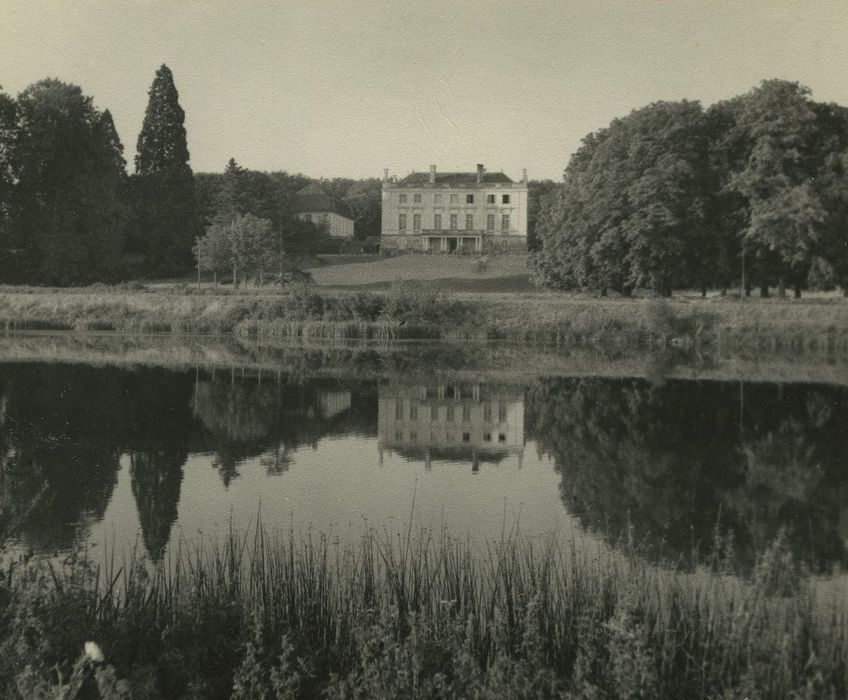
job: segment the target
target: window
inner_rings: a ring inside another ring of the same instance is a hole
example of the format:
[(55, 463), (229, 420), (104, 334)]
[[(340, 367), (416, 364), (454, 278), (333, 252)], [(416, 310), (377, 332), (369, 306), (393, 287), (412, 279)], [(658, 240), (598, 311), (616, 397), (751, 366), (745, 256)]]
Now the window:
[(441, 230), (442, 226), (442, 221), (441, 214), (435, 214), (434, 217), (434, 228), (437, 230)]
[(484, 442), (491, 442), (492, 440), (492, 434), (488, 432), (484, 433), (483, 438)]
[(466, 204), (473, 204), (474, 202), (474, 195), (472, 194), (467, 194), (466, 197)]
[(493, 232), (495, 228), (495, 215), (490, 213), (491, 214), (487, 214), (487, 231)]
[(452, 406), (447, 406), (446, 419), (449, 423), (450, 422), (454, 421), (454, 407)]
[(498, 421), (501, 423), (505, 422), (507, 418), (507, 409), (505, 403), (500, 403), (498, 409)]
[(398, 443), (403, 441), (403, 432), (399, 430), (395, 432), (395, 439)]
[(470, 433), (466, 432), (462, 432), (462, 438), (463, 442), (470, 442)]
[(502, 203), (505, 204), (509, 204), (510, 202), (510, 195), (508, 194), (503, 194), (502, 197)]
[(417, 233), (421, 232), (421, 214), (417, 213), (413, 215), (413, 231)]
[(418, 416), (418, 408), (416, 404), (411, 404), (410, 406), (410, 410), (409, 414), (410, 420), (417, 420)]
[(417, 432), (413, 431), (414, 432), (410, 432), (409, 442), (416, 442), (417, 440)]
[(492, 419), (492, 409), (491, 404), (488, 403), (483, 406), (483, 417), (484, 421), (490, 422)]
[(467, 405), (466, 405), (462, 407), (462, 417), (463, 421), (470, 421), (471, 417), (471, 407)]
[(498, 438), (498, 442), (501, 443), (505, 443), (506, 441), (506, 434), (504, 433), (499, 433)]
[(474, 228), (473, 215), (471, 214), (467, 214), (466, 217), (465, 222), (465, 226), (466, 230), (471, 230)]
[(435, 403), (430, 406), (430, 416), (431, 420), (437, 420), (438, 418), (438, 407)]
[(458, 195), (456, 194), (449, 194), (450, 200), (449, 200), (451, 204), (457, 204), (458, 202)]
[(437, 204), (441, 204), (442, 200), (442, 195), (438, 193), (434, 195), (434, 203)]
[(495, 200), (496, 196), (495, 194), (488, 194), (487, 197), (487, 204), (495, 204)]
[(402, 204), (407, 202), (407, 194), (403, 193), (402, 193), (398, 195), (398, 199), (399, 203), (403, 203)]
[(509, 231), (510, 227), (510, 216), (507, 214), (502, 214), (502, 223), (501, 228), (503, 232)]
[(402, 213), (400, 214), (399, 215), (399, 231), (405, 232), (406, 230), (406, 214)]
[(420, 204), (422, 200), (422, 195), (419, 193), (415, 193), (417, 194), (413, 194), (413, 203), (417, 203)]
[(450, 214), (450, 229), (452, 230), (456, 230), (457, 228), (457, 214)]

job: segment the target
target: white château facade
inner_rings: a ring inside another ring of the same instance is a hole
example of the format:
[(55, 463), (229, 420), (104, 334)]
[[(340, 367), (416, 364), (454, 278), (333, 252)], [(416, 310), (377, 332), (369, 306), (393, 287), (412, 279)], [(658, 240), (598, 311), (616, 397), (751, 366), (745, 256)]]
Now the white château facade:
[(528, 190), (526, 169), (520, 182), (515, 182), (503, 173), (489, 173), (478, 163), (476, 172), (437, 172), (436, 165), (431, 165), (428, 173), (413, 173), (400, 180), (390, 180), (386, 169), (383, 176), (381, 250), (414, 250), (439, 253), (482, 253), (499, 250), (526, 250)]

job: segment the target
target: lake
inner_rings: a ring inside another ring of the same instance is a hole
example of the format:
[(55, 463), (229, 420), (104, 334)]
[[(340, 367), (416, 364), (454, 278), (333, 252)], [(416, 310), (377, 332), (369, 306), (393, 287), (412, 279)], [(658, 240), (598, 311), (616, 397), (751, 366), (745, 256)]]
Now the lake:
[(290, 367), (179, 367), (7, 361), (0, 364), (0, 521), (8, 548), (60, 555), (86, 544), (98, 552), (138, 548), (156, 562), (179, 542), (222, 536), (230, 526), (248, 527), (260, 517), (264, 525), (298, 533), (323, 533), (353, 542), (367, 525), (393, 533), (412, 527), (439, 529), (483, 543), (517, 527), (526, 536), (585, 535), (689, 566), (718, 551), (744, 572), (782, 528), (798, 557), (814, 571), (825, 573), (845, 566), (848, 530), (848, 388), (836, 384), (613, 376), (533, 376), (531, 370), (510, 381), (455, 369), (398, 368), (375, 375), (347, 364), (328, 377)]

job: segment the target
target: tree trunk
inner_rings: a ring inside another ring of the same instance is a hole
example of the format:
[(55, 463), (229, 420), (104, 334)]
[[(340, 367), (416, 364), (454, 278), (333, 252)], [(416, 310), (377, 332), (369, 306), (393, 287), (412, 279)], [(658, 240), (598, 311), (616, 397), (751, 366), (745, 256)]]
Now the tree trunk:
[(794, 298), (801, 298), (802, 294), (802, 289), (801, 284), (800, 282), (796, 282), (795, 284), (794, 282)]
[(606, 287), (602, 287), (604, 288), (601, 288), (599, 293), (600, 297), (607, 297), (608, 295), (608, 291)]
[(745, 296), (747, 297), (751, 297), (752, 287), (750, 283), (746, 283), (745, 288), (744, 286), (745, 292)]
[(701, 290), (701, 294), (702, 298), (706, 298), (707, 294), (707, 289), (706, 285), (702, 285)]
[(727, 293), (727, 288), (723, 286), (720, 291), (720, 296), (722, 297), (726, 297)]
[(233, 288), (236, 289), (238, 288), (238, 271), (236, 266), (234, 263), (233, 268)]
[(624, 286), (621, 291), (622, 296), (626, 298), (630, 298), (632, 295), (632, 288), (628, 286)]
[(767, 284), (762, 284), (760, 287), (760, 297), (763, 298), (768, 298), (769, 296), (769, 288)]
[(785, 282), (783, 277), (779, 277), (778, 282), (778, 298), (786, 298), (786, 293)]
[(217, 278), (217, 270), (213, 270), (213, 285), (216, 289), (218, 285)]

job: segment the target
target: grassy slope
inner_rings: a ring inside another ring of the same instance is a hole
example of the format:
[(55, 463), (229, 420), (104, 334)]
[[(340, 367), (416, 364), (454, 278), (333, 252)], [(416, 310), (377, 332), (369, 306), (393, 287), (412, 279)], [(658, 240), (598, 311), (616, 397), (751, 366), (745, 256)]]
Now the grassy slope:
[(534, 289), (528, 279), (525, 255), (507, 255), (490, 257), (486, 272), (476, 272), (477, 256), (402, 255), (391, 257), (368, 257), (360, 260), (347, 258), (322, 258), (323, 265), (309, 269), (318, 285), (329, 287), (385, 288), (398, 280), (413, 280), (427, 282), (439, 282), (439, 288), (445, 291), (529, 291)]

